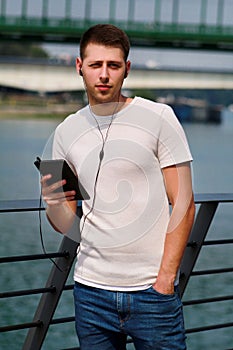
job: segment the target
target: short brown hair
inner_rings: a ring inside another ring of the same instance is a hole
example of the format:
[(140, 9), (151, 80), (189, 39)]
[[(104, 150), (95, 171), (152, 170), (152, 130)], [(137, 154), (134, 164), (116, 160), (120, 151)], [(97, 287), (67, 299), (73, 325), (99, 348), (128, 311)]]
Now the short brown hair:
[(129, 39), (125, 32), (113, 25), (109, 24), (97, 24), (97, 25), (90, 27), (83, 35), (80, 41), (80, 56), (83, 61), (85, 54), (85, 49), (89, 43), (93, 43), (111, 47), (115, 47), (120, 48), (123, 52), (124, 56), (124, 60), (127, 61), (128, 56), (130, 48), (130, 44)]

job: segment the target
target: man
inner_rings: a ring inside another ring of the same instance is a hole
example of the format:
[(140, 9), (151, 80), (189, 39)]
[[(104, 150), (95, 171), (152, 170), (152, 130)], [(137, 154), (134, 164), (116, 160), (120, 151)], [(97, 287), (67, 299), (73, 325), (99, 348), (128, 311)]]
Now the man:
[[(80, 43), (80, 56), (76, 63), (78, 73), (82, 76), (89, 102), (88, 106), (65, 119), (56, 129), (53, 150), (53, 157), (66, 159), (90, 195), (90, 199), (83, 201), (83, 217), (80, 224), (81, 242), (78, 250), (74, 276), (75, 283), (74, 292), (76, 315), (76, 328), (82, 350), (126, 349), (126, 336), (131, 336), (136, 349), (178, 350), (185, 349), (185, 335), (181, 302), (177, 289), (180, 264), (194, 218), (194, 207), (190, 166), (191, 156), (183, 130), (170, 107), (137, 97), (132, 99), (123, 95), (121, 90), (124, 80), (130, 72), (130, 61), (128, 61), (129, 41), (125, 33), (115, 26), (102, 24), (90, 28), (84, 34)], [(43, 197), (47, 204), (47, 215), (54, 228), (59, 232), (66, 233), (72, 225), (75, 218), (77, 204), (74, 191), (56, 193), (55, 190), (65, 184), (65, 179), (50, 186), (45, 182), (52, 177), (47, 174), (41, 180)], [(169, 215), (169, 200), (173, 211)]]

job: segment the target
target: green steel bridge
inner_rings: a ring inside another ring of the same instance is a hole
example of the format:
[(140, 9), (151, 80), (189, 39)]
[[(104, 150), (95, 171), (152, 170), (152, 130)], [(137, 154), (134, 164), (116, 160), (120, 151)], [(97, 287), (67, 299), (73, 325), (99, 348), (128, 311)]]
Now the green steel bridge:
[(189, 0), (149, 0), (145, 1), (139, 0), (48, 0), (0, 0), (0, 41), (18, 41), (72, 43), (77, 43), (83, 32), (91, 25), (102, 22), (115, 24), (125, 30), (129, 36), (132, 46), (167, 48), (187, 48), (203, 50), (233, 50), (233, 0), (201, 0), (197, 1)]

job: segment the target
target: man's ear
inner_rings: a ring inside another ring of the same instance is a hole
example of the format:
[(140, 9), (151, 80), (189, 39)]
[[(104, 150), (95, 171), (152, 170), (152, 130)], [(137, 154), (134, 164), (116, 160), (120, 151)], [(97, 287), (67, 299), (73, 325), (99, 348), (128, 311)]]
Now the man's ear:
[(125, 72), (124, 79), (127, 78), (128, 75), (130, 71), (131, 63), (132, 62), (128, 61), (126, 63), (126, 67)]
[(81, 58), (77, 57), (76, 60), (76, 69), (77, 73), (81, 76), (83, 76), (82, 73), (82, 69), (81, 71), (82, 66), (82, 62)]

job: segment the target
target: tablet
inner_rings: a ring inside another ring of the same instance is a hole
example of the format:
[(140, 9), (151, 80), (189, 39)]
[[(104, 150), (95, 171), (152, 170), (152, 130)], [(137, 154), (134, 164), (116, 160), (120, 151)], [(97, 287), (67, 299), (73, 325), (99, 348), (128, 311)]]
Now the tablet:
[[(68, 164), (65, 159), (45, 160), (41, 160), (38, 156), (34, 164), (40, 172), (42, 176), (50, 174), (52, 175), (52, 178), (47, 181), (47, 184), (50, 185), (54, 183), (65, 179), (66, 183), (63, 187), (63, 192), (75, 190), (76, 191), (75, 200), (81, 200), (90, 198), (88, 194)], [(61, 192), (61, 188), (57, 188), (54, 192)]]

